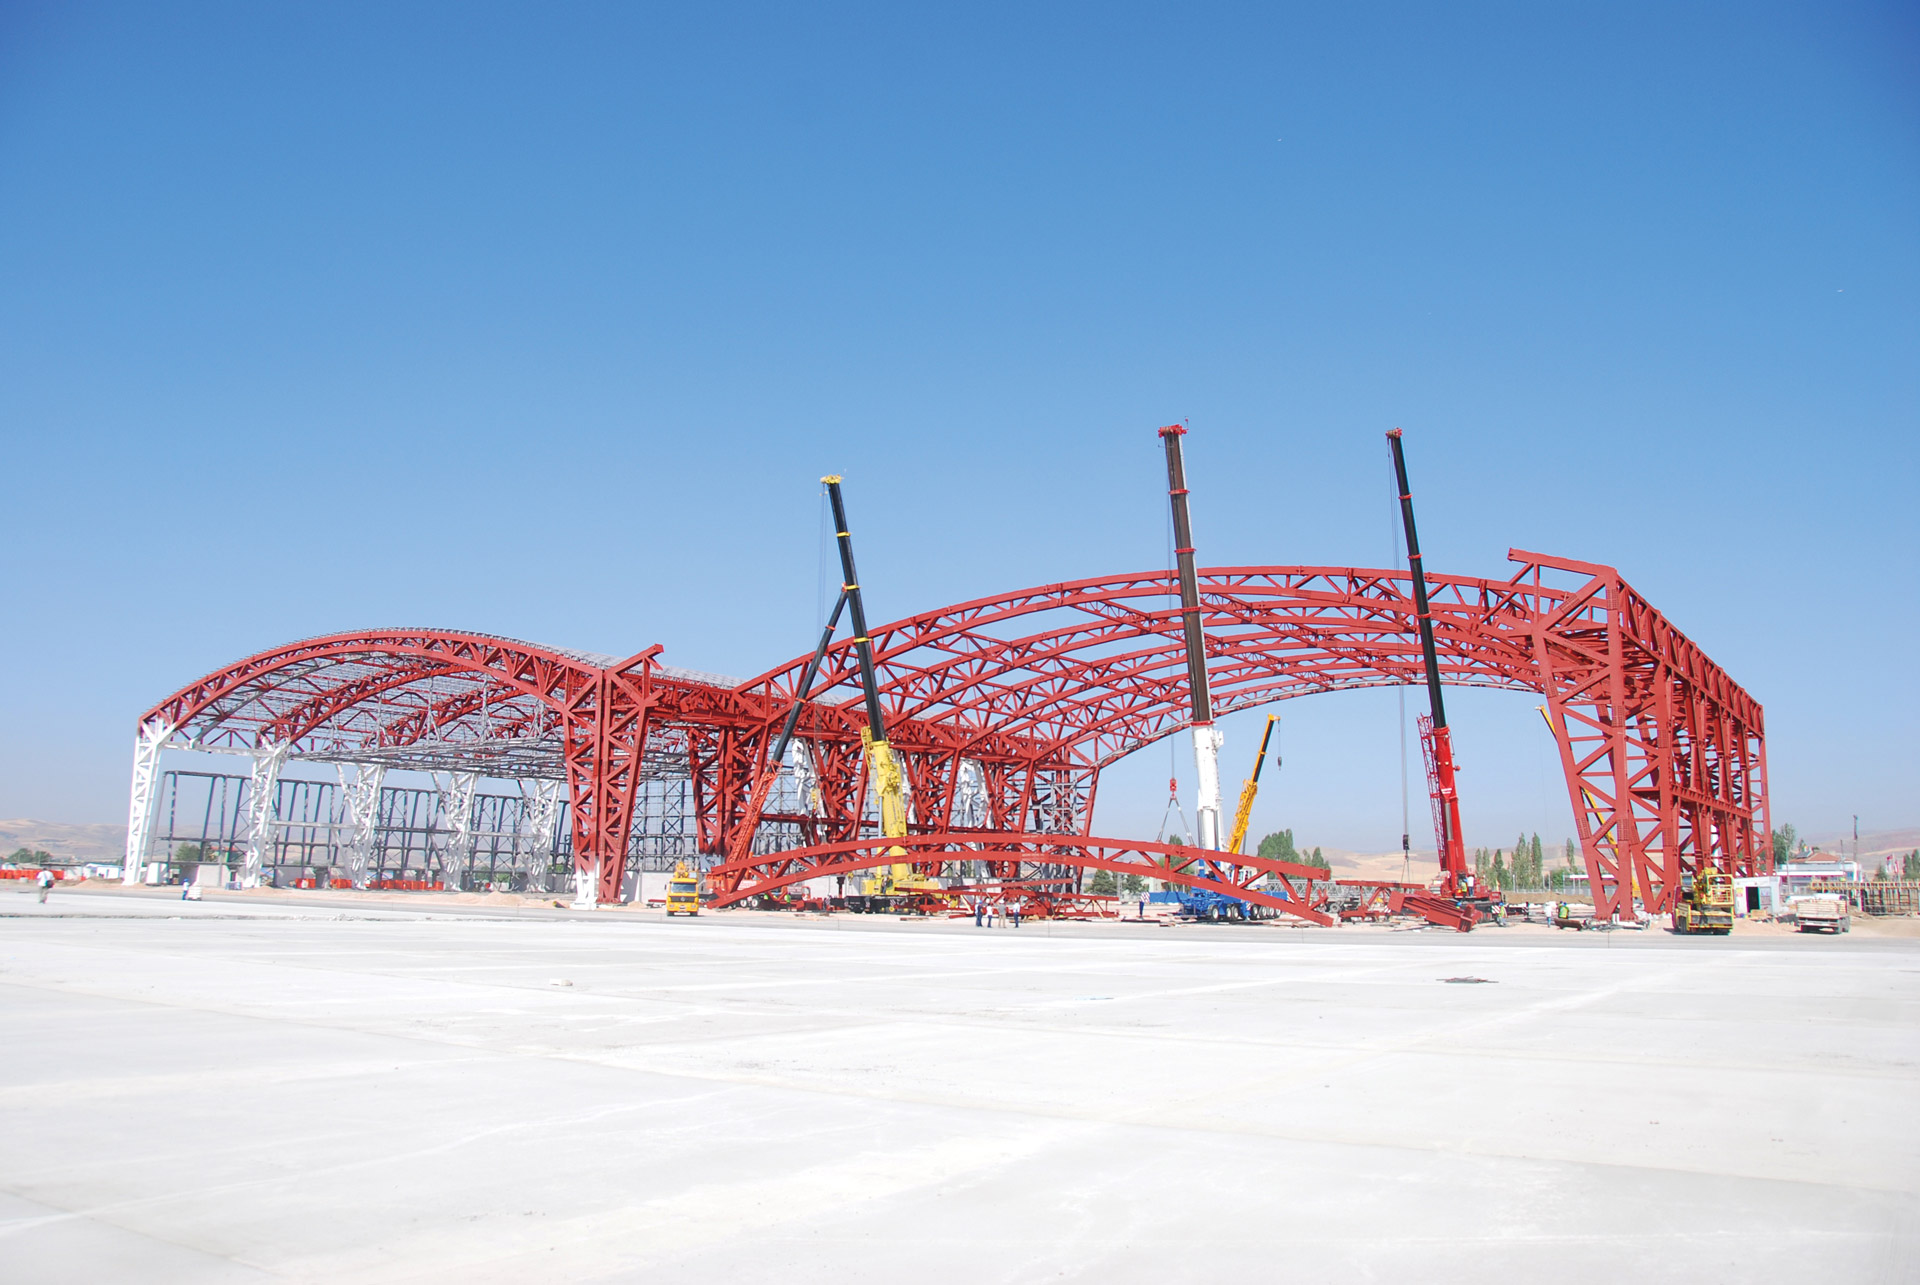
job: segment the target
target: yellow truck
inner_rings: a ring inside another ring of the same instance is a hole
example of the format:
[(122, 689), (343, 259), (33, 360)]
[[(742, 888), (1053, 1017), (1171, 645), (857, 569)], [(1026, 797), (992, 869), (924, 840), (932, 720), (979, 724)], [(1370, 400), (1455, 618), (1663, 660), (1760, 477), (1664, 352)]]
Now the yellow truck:
[(667, 883), (666, 912), (669, 917), (676, 914), (698, 915), (701, 901), (702, 881), (701, 873), (684, 861), (677, 863)]

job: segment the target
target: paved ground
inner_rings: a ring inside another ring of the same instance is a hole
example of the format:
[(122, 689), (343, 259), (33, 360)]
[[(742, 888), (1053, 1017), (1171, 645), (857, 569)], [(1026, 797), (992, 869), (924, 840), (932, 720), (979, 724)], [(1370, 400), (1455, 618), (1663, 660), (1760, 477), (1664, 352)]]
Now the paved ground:
[(696, 921), (327, 901), (55, 895), (48, 906), (11, 896), (0, 915), (0, 1280), (590, 1280), (840, 1281), (1489, 1280), (1527, 1272), (1561, 1282), (1650, 1279), (1912, 1281), (1920, 1271), (1920, 941), (1891, 937), (1711, 941), (1529, 929), (1454, 934), (1246, 927), (1022, 927), (707, 916)]

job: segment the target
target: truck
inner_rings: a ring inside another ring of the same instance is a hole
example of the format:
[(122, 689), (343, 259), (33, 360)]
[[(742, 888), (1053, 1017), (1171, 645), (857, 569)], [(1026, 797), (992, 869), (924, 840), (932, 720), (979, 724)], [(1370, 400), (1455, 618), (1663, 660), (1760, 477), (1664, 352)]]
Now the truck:
[(1842, 933), (1850, 931), (1850, 907), (1848, 897), (1835, 893), (1798, 894), (1788, 902), (1799, 932), (1821, 930)]
[(700, 907), (702, 879), (700, 873), (687, 862), (683, 861), (676, 864), (667, 884), (666, 912), (669, 917), (679, 913), (697, 917)]

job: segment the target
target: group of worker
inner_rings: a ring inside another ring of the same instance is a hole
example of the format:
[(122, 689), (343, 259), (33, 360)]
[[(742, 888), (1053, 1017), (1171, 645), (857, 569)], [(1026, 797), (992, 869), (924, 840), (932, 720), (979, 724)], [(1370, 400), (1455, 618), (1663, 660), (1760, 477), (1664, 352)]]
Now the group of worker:
[(973, 906), (976, 927), (994, 927), (996, 916), (1003, 916), (1013, 928), (1019, 928), (1025, 902), (1015, 901), (1007, 903), (1003, 911), (982, 898), (974, 900)]

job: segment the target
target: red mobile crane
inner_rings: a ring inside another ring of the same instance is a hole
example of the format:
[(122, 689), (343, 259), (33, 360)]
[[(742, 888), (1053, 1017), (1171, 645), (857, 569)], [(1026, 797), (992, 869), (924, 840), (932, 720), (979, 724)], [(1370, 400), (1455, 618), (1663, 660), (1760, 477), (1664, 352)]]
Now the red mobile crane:
[(1466, 931), (1484, 914), (1491, 913), (1500, 900), (1497, 890), (1489, 897), (1480, 895), (1466, 857), (1461, 827), (1451, 734), (1446, 720), (1430, 602), (1419, 548), (1400, 428), (1388, 431), (1407, 546), (1417, 622), (1430, 701), (1430, 713), (1418, 721), (1428, 778), (1440, 869), (1435, 898), (1412, 894), (1406, 897), (1405, 906), (1433, 922)]

